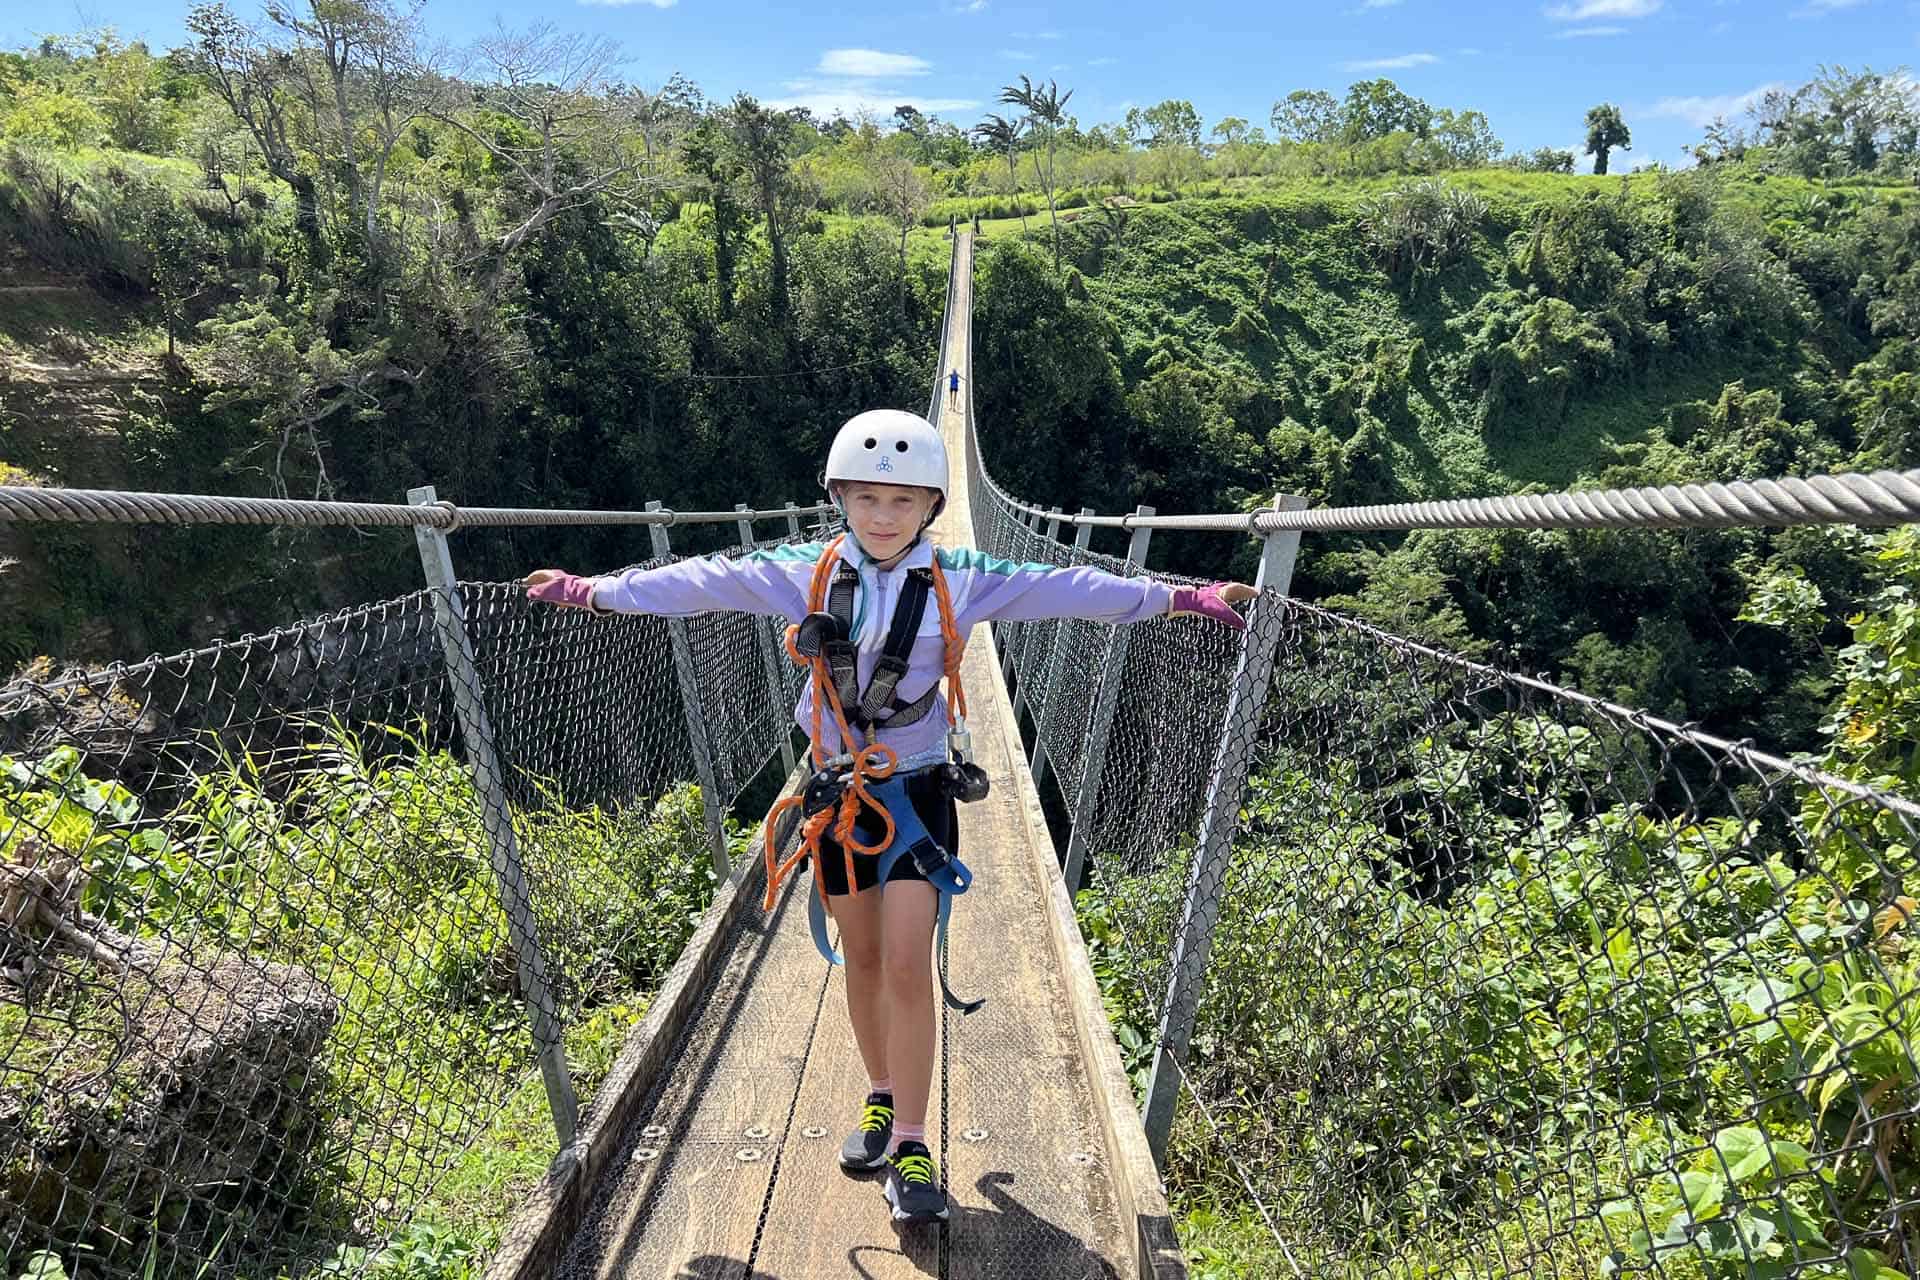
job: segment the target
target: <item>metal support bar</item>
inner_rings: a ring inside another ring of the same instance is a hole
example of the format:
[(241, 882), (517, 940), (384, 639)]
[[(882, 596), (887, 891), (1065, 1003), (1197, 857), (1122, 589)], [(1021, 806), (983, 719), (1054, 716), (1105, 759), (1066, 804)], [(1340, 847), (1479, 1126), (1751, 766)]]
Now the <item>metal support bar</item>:
[[(1054, 641), (1041, 688), (1043, 705), (1036, 718), (1036, 735), (1032, 774), (1036, 790), (1043, 782), (1048, 761), (1046, 712), (1053, 704), (1053, 691), (1057, 686), (1072, 621), (1065, 619), (1055, 622)], [(1085, 552), (1092, 531), (1091, 526), (1082, 524), (1076, 530), (1074, 544), (1076, 553)], [(1093, 508), (1083, 506), (1080, 515), (1092, 514)], [(1065, 779), (1060, 780), (1064, 792)], [(1075, 563), (1081, 558), (1076, 554)]]
[[(1022, 624), (1018, 661), (1022, 678), (1016, 690), (1013, 710), (1017, 727), (1023, 710), (1028, 704), (1030, 691), (1035, 695), (1035, 727), (1037, 744), (1043, 702), (1047, 690), (1036, 681), (1029, 659), (1029, 653), (1038, 658), (1036, 647), (1041, 641), (1042, 626), (1047, 625), (1038, 620)], [(1059, 517), (1061, 509), (1056, 505), (1051, 511), (1043, 537), (1049, 542), (1056, 541), (1060, 522)]]
[[(1211, 772), (1209, 790), (1198, 835), (1158, 1033), (1143, 1122), (1155, 1163), (1162, 1166), (1223, 896), (1244, 786), (1268, 693), (1281, 622), (1299, 543), (1297, 532), (1267, 534), (1255, 586), (1261, 591), (1242, 639), (1236, 671)], [(1275, 499), (1274, 510), (1303, 510), (1306, 498), (1284, 495)]]
[[(1003, 685), (1012, 683), (1017, 646), (1025, 624), (1018, 622), (1009, 622), (1002, 625), (998, 639), (1002, 642), (1002, 671)], [(1024, 540), (1019, 540), (1019, 544), (1012, 549), (1010, 558), (1017, 561), (1024, 557)], [(1023, 514), (1015, 517), (1015, 526), (1023, 530), (1028, 528), (1028, 518)]]
[[(774, 636), (776, 623), (756, 614), (753, 620), (761, 651), (776, 722), (782, 719), (781, 710), (785, 700)], [(787, 775), (792, 775), (796, 766), (796, 758), (792, 743), (790, 720), (781, 735), (780, 748), (783, 765)], [(753, 523), (749, 516), (744, 515), (736, 522), (742, 549), (750, 552), (754, 544)], [(736, 510), (745, 513), (752, 510), (746, 503), (736, 504)]]
[[(717, 875), (724, 880), (730, 875), (730, 864), (726, 842), (720, 789), (716, 786), (712, 749), (705, 725), (705, 720), (686, 622), (681, 618), (666, 618), (691, 748), (703, 797), (703, 810), (710, 846), (711, 861)], [(669, 538), (665, 525), (654, 525), (650, 527), (654, 556), (663, 557), (671, 553)], [(659, 510), (663, 504), (656, 501), (647, 504), (647, 510)]]
[[(490, 721), (485, 710), (471, 639), (444, 531), (419, 524), (414, 529), (427, 583), (431, 589), (437, 631), (447, 665), (456, 714), (466, 748), (490, 848), (490, 862), (506, 917), (522, 990), (525, 995), (532, 1042), (538, 1058), (556, 1132), (562, 1149), (574, 1140), (580, 1107), (566, 1062), (562, 1028), (554, 1006), (545, 958), (540, 946), (529, 891), (517, 847)], [(438, 499), (433, 485), (410, 489), (408, 499), (415, 506), (433, 505)]]
[[(1089, 835), (1104, 774), (1108, 738), (1119, 698), (1130, 642), (1131, 628), (1127, 626), (1111, 626), (1100, 667), (1089, 727), (1084, 768), (1073, 817), (1063, 874), (1069, 893), (1077, 892), (1084, 874)], [(1152, 529), (1138, 526), (1132, 530), (1126, 560), (1128, 572), (1137, 573), (1144, 568)], [(1135, 515), (1147, 516), (1155, 515), (1155, 507), (1138, 505)]]
[(796, 504), (788, 500), (784, 505), (788, 513), (786, 517), (789, 533), (792, 537), (797, 538), (801, 535), (801, 524)]

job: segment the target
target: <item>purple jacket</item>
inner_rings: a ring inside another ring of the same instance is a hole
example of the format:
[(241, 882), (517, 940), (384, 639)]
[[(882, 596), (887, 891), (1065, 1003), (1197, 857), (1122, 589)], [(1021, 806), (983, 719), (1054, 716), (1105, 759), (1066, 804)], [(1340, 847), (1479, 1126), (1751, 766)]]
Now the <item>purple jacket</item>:
[[(863, 689), (872, 676), (908, 569), (929, 567), (936, 553), (946, 578), (960, 635), (982, 621), (1075, 618), (1122, 625), (1164, 616), (1171, 608), (1172, 588), (1145, 578), (1125, 578), (1087, 567), (1070, 568), (996, 560), (972, 549), (937, 548), (924, 540), (891, 569), (879, 570), (850, 536), (841, 543), (841, 557), (859, 572), (851, 631), (858, 648), (858, 677)], [(614, 612), (683, 617), (714, 611), (737, 611), (780, 616), (797, 623), (806, 615), (809, 585), (826, 544), (808, 543), (752, 552), (742, 557), (709, 556), (594, 579), (593, 606)], [(895, 695), (903, 704), (918, 698), (942, 676), (944, 655), (937, 604), (930, 602), (922, 621), (906, 674)], [(941, 751), (947, 724), (943, 695), (920, 721), (894, 731), (880, 726), (875, 739), (893, 748), (902, 762)], [(795, 723), (811, 729), (812, 695), (810, 682), (794, 712)], [(823, 723), (823, 745), (831, 755), (841, 748), (830, 715)]]

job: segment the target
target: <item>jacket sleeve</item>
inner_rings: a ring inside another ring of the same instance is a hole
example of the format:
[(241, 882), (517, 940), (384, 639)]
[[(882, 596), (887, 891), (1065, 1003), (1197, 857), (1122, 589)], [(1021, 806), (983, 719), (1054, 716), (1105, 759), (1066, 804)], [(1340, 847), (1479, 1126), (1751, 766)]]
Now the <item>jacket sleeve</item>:
[(649, 569), (633, 569), (595, 579), (592, 601), (595, 610), (682, 618), (713, 611), (733, 611), (782, 616), (795, 623), (806, 615), (808, 584), (823, 548), (819, 543), (781, 546), (735, 558), (717, 555), (688, 559)]
[(1086, 566), (1071, 568), (997, 560), (970, 549), (941, 548), (938, 552), (943, 569), (959, 578), (954, 603), (957, 624), (962, 631), (980, 621), (1076, 618), (1119, 624), (1135, 623), (1166, 615), (1171, 608), (1172, 588), (1147, 578), (1126, 578)]

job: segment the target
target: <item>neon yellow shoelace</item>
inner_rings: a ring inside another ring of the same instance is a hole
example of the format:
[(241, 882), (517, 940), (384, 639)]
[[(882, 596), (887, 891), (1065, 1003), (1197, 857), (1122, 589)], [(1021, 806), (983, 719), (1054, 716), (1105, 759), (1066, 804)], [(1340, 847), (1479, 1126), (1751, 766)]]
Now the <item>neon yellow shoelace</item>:
[(861, 1132), (877, 1132), (885, 1130), (891, 1123), (894, 1114), (892, 1108), (875, 1104), (869, 1104), (865, 1108), (860, 1126)]
[(894, 1164), (899, 1170), (903, 1182), (931, 1185), (935, 1182), (935, 1165), (929, 1156), (911, 1155), (901, 1156), (896, 1154)]

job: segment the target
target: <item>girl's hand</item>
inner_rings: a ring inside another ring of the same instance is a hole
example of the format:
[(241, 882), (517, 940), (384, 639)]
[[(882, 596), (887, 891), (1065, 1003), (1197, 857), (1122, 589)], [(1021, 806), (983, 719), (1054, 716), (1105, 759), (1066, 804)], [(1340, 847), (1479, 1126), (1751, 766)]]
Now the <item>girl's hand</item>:
[(583, 578), (559, 569), (540, 569), (529, 574), (525, 581), (526, 594), (530, 600), (544, 602), (570, 608), (593, 609), (592, 595), (597, 580), (590, 578)]
[(1181, 587), (1174, 590), (1170, 616), (1199, 616), (1208, 618), (1236, 630), (1246, 630), (1247, 622), (1229, 606), (1254, 597), (1258, 593), (1251, 587), (1239, 583), (1216, 582), (1203, 587)]

